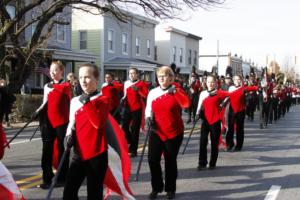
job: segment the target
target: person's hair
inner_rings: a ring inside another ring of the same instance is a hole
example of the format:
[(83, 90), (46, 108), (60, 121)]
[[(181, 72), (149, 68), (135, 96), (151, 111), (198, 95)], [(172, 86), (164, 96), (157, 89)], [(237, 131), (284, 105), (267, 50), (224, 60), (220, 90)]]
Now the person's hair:
[(99, 77), (99, 70), (97, 65), (90, 63), (84, 63), (86, 64), (81, 65), (79, 69), (84, 67), (88, 67), (93, 69), (93, 74), (94, 76), (98, 81)]
[(173, 82), (175, 78), (175, 76), (174, 72), (171, 67), (167, 66), (164, 66), (157, 68), (156, 73), (157, 76), (159, 73), (163, 73), (171, 77)]
[(112, 79), (114, 79), (114, 74), (113, 74), (109, 72), (108, 72), (104, 75), (106, 76), (107, 75), (111, 76)]
[(65, 68), (62, 62), (60, 61), (53, 61), (52, 60), (51, 65), (53, 64), (57, 65), (60, 69), (62, 71), (64, 71), (64, 67)]
[(71, 81), (71, 77), (73, 77), (74, 80), (75, 78), (75, 77), (74, 73), (70, 72), (69, 74), (68, 72), (67, 79), (69, 81)]
[(137, 73), (135, 74), (139, 74), (139, 73), (138, 69), (134, 67), (130, 67), (128, 71), (129, 72), (131, 70), (133, 70)]
[(216, 81), (216, 77), (213, 75), (209, 75), (205, 78), (208, 79), (209, 77), (213, 78), (214, 81)]
[(239, 77), (241, 81), (242, 79), (243, 81), (243, 79), (241, 75), (236, 75), (232, 78)]

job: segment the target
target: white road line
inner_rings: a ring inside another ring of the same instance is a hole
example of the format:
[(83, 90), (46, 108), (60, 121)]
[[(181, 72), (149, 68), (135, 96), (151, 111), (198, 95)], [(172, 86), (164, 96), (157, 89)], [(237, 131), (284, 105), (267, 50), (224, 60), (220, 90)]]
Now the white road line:
[(23, 143), (29, 142), (33, 141), (37, 140), (41, 140), (41, 138), (34, 138), (36, 139), (31, 139), (33, 140), (29, 141), (29, 139), (24, 140), (16, 142), (11, 143), (10, 145), (18, 144)]
[(264, 200), (275, 200), (277, 197), (281, 188), (281, 186), (277, 185), (272, 185), (267, 194)]

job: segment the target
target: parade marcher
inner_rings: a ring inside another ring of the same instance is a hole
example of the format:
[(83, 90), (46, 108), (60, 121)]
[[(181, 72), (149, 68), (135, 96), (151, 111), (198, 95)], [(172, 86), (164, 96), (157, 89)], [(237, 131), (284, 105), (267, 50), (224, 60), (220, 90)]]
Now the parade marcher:
[[(118, 108), (120, 104), (120, 93), (121, 93), (123, 89), (123, 85), (115, 81), (113, 81), (113, 74), (109, 73), (106, 73), (105, 76), (105, 81), (102, 85), (101, 89), (102, 95), (106, 96), (110, 98), (112, 102), (111, 103), (110, 113), (113, 115), (116, 111)], [(118, 110), (114, 117), (116, 120), (116, 121), (120, 122), (120, 113)]]
[(186, 123), (188, 124), (189, 123), (193, 120), (193, 123), (195, 120), (196, 112), (199, 99), (199, 97), (202, 87), (201, 89), (201, 84), (198, 78), (197, 74), (193, 73), (192, 73), (190, 78), (190, 82), (188, 87), (189, 91), (189, 95), (191, 100), (191, 105), (188, 110), (188, 119)]
[[(158, 78), (159, 86), (151, 90), (148, 96), (145, 114), (148, 126), (152, 127), (152, 133), (150, 133), (148, 159), (151, 175), (151, 181), (152, 191), (149, 196), (150, 199), (155, 199), (158, 193), (162, 192), (164, 189), (167, 193), (167, 199), (174, 199), (176, 190), (177, 168), (177, 157), (179, 149), (183, 139), (184, 125), (181, 114), (181, 110), (190, 107), (190, 101), (188, 96), (182, 88), (177, 84), (173, 83), (174, 79), (174, 73), (171, 68), (167, 66), (159, 67), (156, 73)], [(165, 162), (165, 184), (162, 177), (162, 171), (160, 163), (162, 154), (164, 154)]]
[(6, 113), (7, 112), (8, 112), (7, 108), (9, 103), (9, 100), (7, 92), (5, 88), (5, 84), (4, 79), (0, 79), (0, 160), (2, 159), (4, 155), (5, 145), (7, 141), (6, 138), (6, 134), (4, 131), (2, 123), (3, 123), (3, 119)]
[(125, 110), (123, 114), (123, 121), (122, 128), (125, 132), (127, 141), (129, 145), (129, 151), (132, 157), (137, 157), (137, 151), (139, 139), (139, 135), (140, 129), (142, 122), (143, 108), (145, 105), (144, 101), (147, 97), (148, 93), (148, 84), (143, 81), (138, 79), (138, 68), (129, 68), (129, 79), (124, 84), (124, 95), (122, 101), (126, 100), (125, 105)]
[(105, 134), (110, 105), (110, 101), (108, 97), (101, 95), (97, 90), (99, 76), (99, 72), (96, 65), (91, 64), (85, 64), (79, 68), (79, 76), (80, 84), (84, 92), (81, 96), (76, 97), (72, 99), (70, 109), (70, 123), (69, 121), (66, 137), (66, 145), (70, 147), (73, 146), (74, 154), (71, 161), (63, 194), (63, 200), (74, 200), (78, 199), (78, 191), (83, 181), (87, 176), (87, 199), (92, 200), (103, 199), (103, 183), (108, 164), (108, 158), (106, 134)]
[(82, 90), (77, 78), (74, 74), (75, 73), (69, 73), (67, 76), (67, 81), (70, 82), (70, 83), (72, 87), (72, 97), (81, 95), (82, 94)]
[[(50, 68), (50, 74), (52, 81), (44, 85), (44, 89), (43, 104), (33, 113), (32, 117), (33, 119), (37, 118), (39, 114), (41, 114), (40, 118), (47, 119), (43, 122), (47, 124), (41, 124), (42, 139), (43, 145), (41, 166), (43, 171), (43, 183), (37, 186), (43, 189), (48, 189), (50, 188), (53, 176), (52, 164), (54, 144), (55, 139), (57, 139), (58, 145), (59, 161), (64, 153), (64, 140), (69, 119), (69, 109), (71, 97), (71, 83), (63, 81), (64, 65), (59, 61), (52, 61)], [(64, 163), (62, 170), (58, 178), (57, 186), (61, 186), (64, 184), (67, 171), (68, 167), (68, 158)]]
[(211, 144), (211, 156), (209, 164), (209, 169), (215, 169), (219, 151), (218, 149), (218, 145), (221, 132), (220, 110), (219, 107), (220, 103), (227, 97), (228, 97), (230, 93), (226, 91), (218, 90), (216, 88), (216, 79), (213, 75), (209, 75), (206, 82), (207, 90), (201, 92), (197, 109), (197, 119), (201, 118), (202, 122), (200, 136), (199, 164), (197, 168), (199, 170), (206, 168), (207, 164), (207, 152), (208, 136), (210, 132)]
[(259, 88), (256, 86), (246, 86), (242, 85), (242, 80), (241, 76), (237, 75), (233, 78), (234, 85), (229, 87), (229, 92), (231, 92), (230, 97), (230, 106), (228, 115), (228, 130), (226, 135), (227, 151), (231, 151), (234, 146), (234, 125), (236, 125), (236, 145), (234, 150), (236, 151), (240, 151), (242, 149), (244, 141), (244, 130), (245, 108), (245, 92), (255, 91)]
[[(257, 93), (253, 91), (251, 91), (246, 94), (246, 113), (248, 117), (248, 121), (249, 120), (253, 121), (254, 119), (254, 113), (256, 109), (257, 99)], [(253, 86), (257, 85), (257, 84), (255, 80), (255, 75), (253, 67), (252, 69), (251, 67), (250, 72), (249, 79), (247, 83), (247, 86)]]

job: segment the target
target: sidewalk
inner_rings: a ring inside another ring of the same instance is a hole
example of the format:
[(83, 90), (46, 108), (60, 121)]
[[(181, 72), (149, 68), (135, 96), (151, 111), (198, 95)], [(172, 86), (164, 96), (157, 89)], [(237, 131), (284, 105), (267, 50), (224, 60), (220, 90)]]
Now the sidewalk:
[[(6, 123), (3, 123), (3, 128), (6, 130), (18, 129), (23, 127), (26, 123), (27, 122), (22, 122), (18, 123), (11, 123), (10, 126), (7, 126)], [(26, 127), (33, 127), (38, 126), (39, 122), (37, 121), (33, 121)]]

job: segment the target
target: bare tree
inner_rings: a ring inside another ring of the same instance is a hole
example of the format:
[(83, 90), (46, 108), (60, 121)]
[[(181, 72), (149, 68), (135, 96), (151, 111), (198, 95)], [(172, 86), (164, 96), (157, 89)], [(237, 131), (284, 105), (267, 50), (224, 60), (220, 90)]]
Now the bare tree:
[[(226, 0), (0, 0), (0, 75), (8, 80), (10, 92), (16, 92), (22, 85), (30, 75), (32, 68), (36, 63), (36, 56), (39, 48), (43, 47), (48, 39), (55, 24), (69, 25), (69, 21), (54, 17), (66, 8), (81, 9), (90, 12), (85, 6), (91, 6), (97, 8), (98, 12), (97, 14), (110, 13), (120, 20), (126, 23), (126, 10), (133, 7), (141, 9), (146, 15), (161, 19), (167, 19), (178, 18), (177, 14), (187, 7), (191, 9), (201, 8), (208, 9), (222, 4)], [(25, 30), (33, 24), (36, 25), (30, 41), (24, 41)], [(35, 9), (38, 9), (40, 14), (30, 19), (24, 18)], [(15, 10), (15, 14), (8, 13), (8, 6), (14, 6)], [(6, 65), (7, 61), (13, 61), (13, 65)]]

